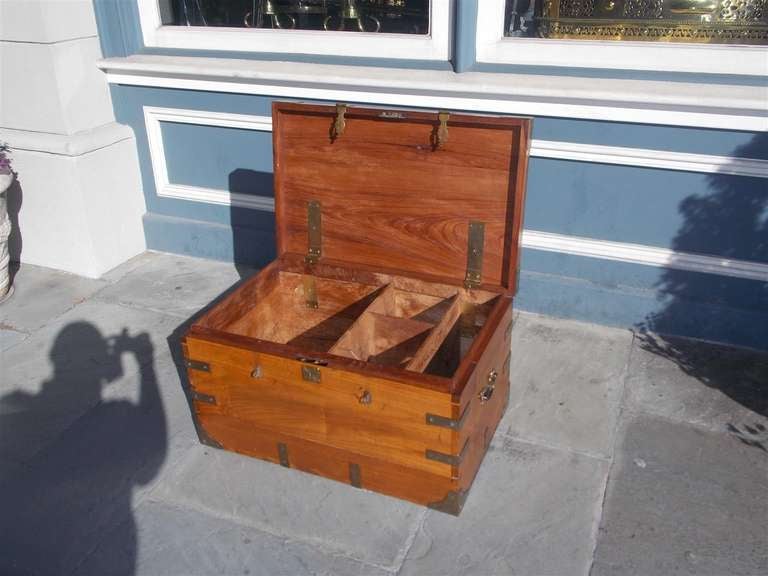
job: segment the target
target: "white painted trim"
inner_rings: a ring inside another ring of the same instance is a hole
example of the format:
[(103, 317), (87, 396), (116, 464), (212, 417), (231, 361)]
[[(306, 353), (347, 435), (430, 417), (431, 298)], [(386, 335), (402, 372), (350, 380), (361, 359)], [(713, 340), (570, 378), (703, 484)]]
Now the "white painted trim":
[(522, 245), (526, 248), (622, 262), (712, 274), (763, 281), (768, 281), (768, 264), (675, 251), (651, 246), (586, 238), (529, 230), (524, 230), (522, 237)]
[(44, 132), (4, 128), (0, 128), (0, 142), (7, 143), (11, 150), (37, 152), (63, 156), (77, 157), (115, 144), (134, 137), (133, 131), (129, 126), (111, 122), (91, 129), (70, 134), (56, 134)]
[(555, 117), (751, 131), (768, 131), (768, 87), (714, 84), (706, 85), (689, 83), (470, 72), (458, 74), (449, 71), (397, 69), (242, 60), (148, 55), (134, 55), (126, 58), (110, 58), (99, 62), (110, 83), (217, 92), (395, 106), (472, 111), (476, 112)]
[(274, 199), (269, 197), (257, 196), (235, 193), (223, 190), (186, 185), (170, 184), (163, 187), (162, 192), (157, 194), (162, 197), (220, 205), (231, 206), (271, 212), (274, 212)]
[[(520, 243), (526, 248), (652, 266), (768, 281), (768, 264), (679, 252), (651, 246), (571, 236), (525, 229)], [(240, 194), (222, 190), (169, 183), (160, 122), (164, 121), (265, 131), (272, 131), (272, 122), (270, 117), (144, 106), (144, 115), (157, 194), (161, 197), (274, 212), (273, 198)], [(768, 178), (768, 161), (615, 147), (534, 140), (531, 147), (531, 156), (613, 164), (629, 165), (709, 173), (723, 173)]]
[(148, 47), (205, 50), (219, 50), (249, 52), (304, 54), (440, 61), (448, 61), (451, 56), (452, 34), (453, 0), (433, 0), (430, 4), (430, 33), (425, 35), (296, 30), (171, 26), (162, 26), (157, 0), (137, 0), (144, 44)]
[(223, 190), (170, 183), (167, 168), (164, 144), (160, 123), (164, 121), (198, 125), (245, 129), (272, 132), (272, 122), (270, 117), (154, 107), (144, 106), (144, 114), (149, 150), (157, 195), (162, 197), (270, 211), (274, 211), (274, 202), (272, 198), (230, 192)]
[(505, 0), (483, 0), (478, 3), (476, 34), (476, 60), (483, 63), (572, 67), (704, 73), (737, 74), (761, 76), (768, 74), (768, 47), (753, 45), (718, 45), (683, 43), (572, 40), (563, 40), (532, 38), (509, 38), (504, 36)]
[(768, 160), (676, 152), (661, 150), (657, 150), (540, 140), (532, 140), (530, 152), (530, 156), (535, 157), (559, 159), (627, 166), (633, 166), (701, 173), (714, 173), (764, 178), (768, 178)]

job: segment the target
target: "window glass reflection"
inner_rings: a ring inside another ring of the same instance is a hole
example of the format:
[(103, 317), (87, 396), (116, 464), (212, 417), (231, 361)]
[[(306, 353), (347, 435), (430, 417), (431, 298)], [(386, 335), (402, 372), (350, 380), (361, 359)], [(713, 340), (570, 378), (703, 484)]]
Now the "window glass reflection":
[(160, 0), (161, 19), (164, 25), (189, 26), (207, 26), (315, 30), (418, 34), (429, 34), (429, 0)]
[(768, 44), (768, 2), (764, 0), (506, 0), (505, 35), (512, 37), (532, 37), (578, 39), (747, 44)]

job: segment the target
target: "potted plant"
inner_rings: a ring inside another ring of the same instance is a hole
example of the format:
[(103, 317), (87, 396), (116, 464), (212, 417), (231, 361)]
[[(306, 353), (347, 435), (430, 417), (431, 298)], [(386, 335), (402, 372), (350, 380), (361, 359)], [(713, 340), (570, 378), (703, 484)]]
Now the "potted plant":
[(0, 143), (0, 303), (11, 296), (11, 290), (9, 269), (10, 263), (10, 257), (8, 243), (11, 230), (11, 223), (9, 217), (7, 208), (8, 190), (13, 182), (15, 176), (12, 170), (9, 155), (10, 150), (6, 144)]

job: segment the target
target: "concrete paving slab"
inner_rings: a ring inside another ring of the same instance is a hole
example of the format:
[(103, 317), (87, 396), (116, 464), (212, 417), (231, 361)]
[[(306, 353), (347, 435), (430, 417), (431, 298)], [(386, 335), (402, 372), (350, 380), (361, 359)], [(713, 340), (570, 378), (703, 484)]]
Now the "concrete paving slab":
[[(0, 372), (0, 454), (25, 462), (77, 418), (101, 401), (104, 389), (119, 388), (121, 382), (132, 377), (140, 364), (145, 364), (167, 352), (166, 338), (176, 326), (179, 319), (157, 313), (93, 301), (89, 301), (69, 311), (22, 342), (3, 352), (3, 368)], [(146, 333), (147, 337), (136, 337), (141, 333)], [(127, 330), (127, 335), (121, 336), (122, 330)]]
[(460, 516), (456, 517), (430, 511), (417, 535), (398, 576), (446, 576), (451, 575), (482, 576), (519, 574), (530, 575), (586, 575), (589, 571), (608, 464), (602, 460), (516, 441), (510, 438), (497, 438), (491, 446)]
[(626, 421), (621, 430), (622, 441), (610, 478), (592, 576), (622, 575), (627, 576), (707, 575), (716, 576), (759, 575), (768, 573), (768, 452), (757, 447), (746, 445), (728, 434), (717, 434), (679, 423), (641, 415)]
[(510, 371), (511, 385), (509, 407), (500, 425), (500, 429), (515, 437), (604, 457), (610, 455), (620, 403), (625, 372), (633, 335), (627, 331), (521, 313), (516, 321), (512, 334), (512, 350)]
[[(120, 303), (136, 307), (159, 311), (186, 319), (205, 306), (238, 281), (240, 277), (234, 265), (222, 262), (160, 253), (148, 253), (143, 255), (140, 263), (132, 262), (133, 270), (99, 293), (98, 298), (103, 301)], [(118, 268), (113, 274), (120, 273)]]
[(4, 365), (2, 354), (3, 351), (25, 340), (29, 335), (28, 333), (10, 329), (4, 329), (0, 328), (0, 365)]
[(304, 541), (335, 553), (340, 553), (377, 566), (388, 567), (393, 565), (423, 513), (423, 508), (405, 502), (255, 459), (211, 448), (201, 447), (192, 450), (171, 478), (163, 481), (153, 493), (152, 497), (175, 505), (204, 510), (217, 516), (230, 518), (280, 536)]
[(107, 540), (77, 569), (78, 576), (102, 576), (106, 574), (123, 574), (139, 576), (206, 576), (215, 574), (257, 576), (386, 576), (390, 573), (345, 557), (324, 552), (305, 544), (277, 537), (233, 521), (212, 516), (199, 511), (152, 502), (142, 504), (136, 511), (134, 518), (108, 535)]
[(20, 267), (14, 278), (14, 293), (12, 297), (0, 305), (0, 326), (8, 326), (24, 332), (33, 332), (90, 297), (96, 292), (107, 285), (103, 280), (90, 279), (46, 268), (25, 264)]
[(761, 443), (768, 450), (768, 353), (726, 347), (702, 342), (676, 338), (639, 335), (633, 351), (626, 383), (625, 406), (632, 411), (654, 414), (720, 431), (728, 431), (749, 441)]

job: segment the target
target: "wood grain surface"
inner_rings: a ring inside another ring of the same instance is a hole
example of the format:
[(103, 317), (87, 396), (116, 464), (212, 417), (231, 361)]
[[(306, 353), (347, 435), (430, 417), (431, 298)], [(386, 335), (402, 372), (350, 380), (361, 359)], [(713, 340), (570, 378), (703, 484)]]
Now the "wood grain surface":
[(448, 123), (449, 137), (444, 146), (435, 149), (431, 137), (438, 123), (437, 114), (407, 111), (394, 118), (375, 109), (350, 108), (346, 115), (346, 129), (340, 137), (330, 140), (329, 131), (334, 119), (335, 107), (274, 103), (272, 116), (278, 253), (307, 253), (307, 202), (320, 201), (322, 217), (322, 253), (324, 258), (341, 259), (349, 263), (397, 268), (407, 272), (441, 275), (461, 283), (466, 273), (468, 225), (471, 220), (485, 223), (485, 246), (482, 273), (484, 282), (513, 288), (518, 262), (519, 224), (522, 218), (521, 185), (524, 189), (529, 119), (452, 114)]

